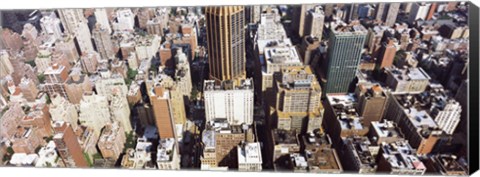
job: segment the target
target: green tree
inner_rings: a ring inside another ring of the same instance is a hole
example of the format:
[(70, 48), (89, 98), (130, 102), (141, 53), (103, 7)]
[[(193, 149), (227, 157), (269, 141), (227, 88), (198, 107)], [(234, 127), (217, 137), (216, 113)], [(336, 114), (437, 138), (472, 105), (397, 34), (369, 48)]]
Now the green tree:
[(84, 157), (87, 162), (88, 166), (92, 167), (93, 165), (93, 164), (92, 160), (91, 160), (89, 155), (85, 152), (83, 152)]
[(44, 74), (41, 74), (37, 75), (37, 77), (40, 83), (44, 83), (45, 79), (45, 78)]
[(36, 64), (34, 60), (25, 62), (27, 64), (31, 65), (32, 68), (36, 66)]
[(126, 149), (132, 148), (135, 148), (136, 143), (136, 139), (133, 133), (133, 131), (128, 132), (130, 133), (125, 133), (126, 135), (126, 142), (124, 148), (123, 152), (124, 151), (125, 153)]

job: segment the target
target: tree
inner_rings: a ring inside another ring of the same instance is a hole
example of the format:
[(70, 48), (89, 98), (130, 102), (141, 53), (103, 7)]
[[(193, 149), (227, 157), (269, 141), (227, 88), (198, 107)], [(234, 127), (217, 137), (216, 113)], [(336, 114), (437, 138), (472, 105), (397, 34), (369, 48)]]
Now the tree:
[(7, 149), (7, 153), (10, 155), (14, 154), (14, 151), (12, 147), (8, 147)]
[(128, 132), (130, 133), (125, 133), (126, 135), (126, 142), (124, 148), (123, 152), (124, 151), (125, 153), (126, 149), (132, 148), (135, 148), (136, 139), (133, 133), (133, 131)]
[(31, 65), (32, 69), (33, 68), (37, 65), (36, 64), (33, 59), (32, 61), (28, 61), (24, 63)]
[(41, 74), (37, 75), (37, 77), (40, 83), (44, 83), (45, 79), (45, 78), (44, 74)]

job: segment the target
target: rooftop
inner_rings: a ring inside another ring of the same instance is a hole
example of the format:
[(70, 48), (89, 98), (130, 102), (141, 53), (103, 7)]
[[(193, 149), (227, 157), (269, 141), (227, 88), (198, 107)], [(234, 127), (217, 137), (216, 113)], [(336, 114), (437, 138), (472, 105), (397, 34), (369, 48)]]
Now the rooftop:
[(367, 137), (349, 137), (344, 140), (345, 144), (349, 147), (349, 149), (353, 150), (354, 158), (362, 167), (360, 168), (376, 168), (376, 164), (375, 159), (371, 153), (370, 152), (369, 148), (371, 144)]
[(299, 144), (299, 140), (297, 136), (298, 136), (297, 132), (294, 130), (288, 130), (278, 129), (274, 129), (273, 132), (274, 143), (275, 145), (282, 144)]
[(387, 67), (389, 68), (385, 68), (387, 72), (395, 78), (395, 80), (401, 80), (405, 81), (416, 80), (429, 80), (431, 79), (429, 75), (421, 68), (404, 68), (402, 69), (394, 67)]
[(403, 133), (402, 133), (400, 128), (397, 127), (396, 123), (395, 123), (392, 121), (383, 121), (385, 122), (372, 121), (371, 124), (371, 126), (376, 133), (379, 137), (377, 138), (388, 137), (404, 137)]
[(244, 163), (251, 164), (262, 164), (262, 157), (261, 152), (260, 143), (256, 142), (254, 143), (244, 143), (238, 146), (238, 163), (240, 164)]
[(173, 154), (174, 153), (175, 153), (174, 147), (175, 145), (175, 139), (173, 138), (167, 138), (165, 139), (161, 139), (158, 146), (157, 153), (157, 162), (167, 162), (172, 160)]
[(282, 77), (281, 82), (279, 86), (283, 88), (283, 89), (292, 90), (306, 90), (310, 89), (319, 92), (321, 91), (321, 87), (311, 69), (310, 66), (290, 66), (292, 67), (287, 67), (282, 69)]
[(214, 80), (205, 80), (204, 85), (204, 91), (217, 91), (236, 90), (253, 90), (253, 80), (250, 78), (249, 78), (241, 81), (239, 86), (235, 85), (235, 84), (232, 80), (228, 80), (224, 81), (220, 84), (216, 84)]
[(388, 143), (382, 143), (381, 148), (382, 150), (383, 148), (383, 153), (382, 155), (386, 160), (388, 162), (392, 169), (397, 169), (420, 170), (425, 170), (426, 168), (422, 162), (419, 159), (415, 153), (415, 151), (410, 145), (407, 141), (399, 141), (397, 142), (392, 143), (386, 144)]

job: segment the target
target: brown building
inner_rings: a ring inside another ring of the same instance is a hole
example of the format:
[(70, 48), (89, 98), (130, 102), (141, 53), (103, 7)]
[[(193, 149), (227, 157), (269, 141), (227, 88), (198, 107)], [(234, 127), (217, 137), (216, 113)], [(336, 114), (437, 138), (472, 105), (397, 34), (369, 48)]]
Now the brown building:
[(36, 99), (39, 92), (38, 88), (37, 90), (37, 86), (31, 79), (24, 77), (21, 79), (21, 83), (18, 85), (25, 99), (30, 102), (34, 102)]
[(300, 54), (303, 60), (303, 64), (306, 65), (310, 65), (314, 55), (315, 55), (315, 51), (317, 51), (320, 46), (320, 39), (310, 36), (305, 36), (302, 41), (302, 43), (300, 46), (299, 54)]
[(429, 10), (425, 20), (431, 20), (436, 11), (437, 7), (437, 3), (433, 2), (432, 2)]
[(301, 150), (307, 162), (308, 168), (309, 173), (342, 173), (343, 169), (341, 162), (336, 150), (332, 148), (331, 140), (328, 134), (324, 133), (322, 129), (301, 136)]
[(67, 71), (70, 71), (72, 67), (72, 65), (69, 60), (65, 54), (61, 52), (55, 51), (54, 53), (53, 51), (52, 58), (52, 63), (57, 63), (61, 65), (65, 66), (65, 67)]
[(159, 133), (161, 139), (168, 138), (175, 138), (172, 104), (169, 96), (170, 92), (159, 85), (152, 87), (152, 90), (148, 90), (150, 98), (150, 102), (152, 106), (155, 119), (156, 126)]
[(111, 159), (115, 161), (118, 159), (124, 148), (124, 145), (126, 141), (125, 132), (123, 128), (119, 123), (120, 122), (115, 122), (112, 124), (107, 124), (102, 131), (102, 134), (101, 134), (97, 144), (100, 151), (104, 159)]
[(377, 170), (380, 173), (386, 173), (398, 175), (422, 175), (426, 172), (426, 168), (422, 161), (419, 160), (418, 156), (414, 153), (415, 149), (413, 149), (407, 141), (400, 141), (392, 143), (382, 143), (380, 147), (380, 151), (376, 159), (378, 165)]
[(378, 85), (370, 86), (370, 87), (365, 84), (359, 84), (359, 93), (357, 93), (358, 102), (357, 107), (358, 114), (364, 119), (364, 124), (367, 128), (370, 127), (370, 123), (373, 121), (379, 121), (383, 118), (383, 114), (386, 103), (386, 96), (384, 92), (382, 87)]
[(0, 37), (1, 42), (7, 50), (8, 49), (9, 49), (15, 52), (18, 52), (23, 46), (23, 42), (21, 36), (17, 33), (7, 28), (2, 28), (1, 30), (0, 28), (1, 35), (1, 39)]
[(36, 129), (36, 133), (41, 137), (48, 137), (52, 135), (51, 117), (48, 106), (47, 105), (42, 103), (39, 103), (34, 105), (31, 109), (31, 112), (21, 120), (21, 125), (27, 127), (31, 127)]
[(378, 57), (381, 60), (378, 60), (380, 65), (380, 68), (389, 67), (393, 65), (394, 58), (396, 53), (396, 48), (394, 44), (394, 38), (389, 38), (391, 39), (387, 39), (387, 42), (383, 42)]
[(79, 54), (76, 48), (73, 36), (64, 34), (61, 39), (58, 40), (55, 44), (55, 51), (57, 51), (64, 54), (68, 60), (68, 61), (72, 62), (76, 62), (79, 58)]
[(38, 46), (36, 42), (32, 39), (28, 39), (23, 41), (23, 52), (26, 59), (26, 61), (31, 61), (35, 59), (38, 53)]
[(84, 92), (85, 93), (91, 93), (93, 90), (92, 83), (91, 83), (89, 78), (87, 75), (78, 73), (74, 73), (72, 72), (68, 79), (65, 83), (65, 88), (69, 101), (74, 104), (80, 104), (81, 99), (82, 100)]
[(289, 160), (290, 154), (295, 153), (299, 153), (301, 149), (300, 142), (298, 134), (295, 130), (290, 130), (290, 131), (278, 129), (271, 130), (271, 134), (269, 137), (272, 139), (266, 145), (267, 151), (266, 158), (271, 159), (272, 164), (275, 170), (284, 170), (290, 168), (284, 163)]
[(453, 155), (445, 154), (437, 154), (439, 155), (434, 155), (424, 160), (423, 161), (427, 169), (426, 173), (428, 174), (437, 175), (442, 174), (440, 175), (455, 176), (466, 176), (468, 175), (467, 171), (458, 161), (457, 156)]
[(209, 66), (210, 78), (218, 81), (233, 80), (237, 83), (246, 78), (245, 39), (244, 27), (245, 23), (244, 6), (212, 6), (205, 9), (205, 13), (207, 29), (207, 40), (209, 59)]
[(17, 127), (20, 126), (20, 122), (23, 117), (25, 117), (25, 113), (20, 104), (18, 104), (14, 103), (14, 104), (10, 106), (8, 110), (3, 114), (0, 120), (0, 135), (3, 137), (12, 137), (15, 132)]
[(170, 41), (165, 41), (161, 46), (159, 50), (159, 55), (162, 67), (163, 66), (173, 66), (174, 64), (174, 63), (172, 59), (172, 52), (171, 45)]
[(12, 138), (12, 149), (13, 149), (15, 153), (24, 153), (28, 154), (35, 153), (35, 149), (39, 146), (43, 144), (44, 142), (41, 136), (38, 134), (36, 129), (32, 127), (18, 127), (15, 133)]
[(65, 66), (54, 63), (53, 65), (48, 68), (47, 69), (44, 73), (45, 77), (45, 90), (51, 98), (55, 93), (57, 93), (63, 97), (68, 99), (68, 96), (64, 84), (68, 78), (68, 72), (65, 67)]
[(98, 53), (94, 51), (91, 51), (87, 53), (84, 52), (81, 57), (81, 62), (83, 70), (84, 71), (88, 73), (93, 73), (97, 72), (97, 69), (98, 61), (101, 60), (100, 56)]
[(88, 167), (87, 162), (82, 152), (83, 152), (76, 135), (75, 135), (73, 130), (69, 124), (61, 121), (56, 121), (53, 126), (55, 133), (53, 140), (55, 144), (59, 154), (65, 166), (69, 168), (76, 167), (83, 168)]

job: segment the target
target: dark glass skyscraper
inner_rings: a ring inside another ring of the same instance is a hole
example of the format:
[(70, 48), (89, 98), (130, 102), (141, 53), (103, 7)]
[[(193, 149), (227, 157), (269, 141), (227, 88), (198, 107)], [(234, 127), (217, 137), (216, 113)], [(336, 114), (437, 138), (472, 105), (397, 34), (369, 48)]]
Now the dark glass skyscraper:
[(328, 59), (328, 65), (326, 71), (326, 84), (323, 85), (324, 93), (343, 93), (347, 92), (350, 84), (355, 78), (358, 65), (359, 65), (364, 42), (368, 31), (361, 25), (354, 22), (348, 25), (342, 22), (331, 22), (331, 29), (329, 38)]

